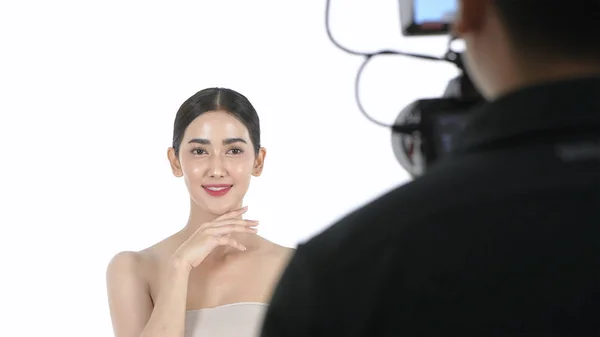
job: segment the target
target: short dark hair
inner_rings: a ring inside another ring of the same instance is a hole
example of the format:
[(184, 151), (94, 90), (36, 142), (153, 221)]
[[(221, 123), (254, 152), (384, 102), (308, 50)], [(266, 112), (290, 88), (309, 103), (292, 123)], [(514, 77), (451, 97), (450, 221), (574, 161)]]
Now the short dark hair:
[(177, 112), (174, 123), (173, 140), (172, 146), (176, 155), (179, 155), (180, 146), (185, 132), (188, 126), (198, 117), (206, 112), (222, 110), (229, 113), (237, 119), (247, 128), (255, 153), (258, 154), (260, 147), (260, 123), (258, 115), (255, 109), (248, 99), (240, 93), (231, 89), (214, 87), (204, 89), (198, 92), (189, 98), (182, 104)]
[(600, 60), (600, 0), (494, 0), (495, 5), (512, 41), (518, 49), (526, 53), (542, 54), (549, 53), (557, 57), (578, 60)]

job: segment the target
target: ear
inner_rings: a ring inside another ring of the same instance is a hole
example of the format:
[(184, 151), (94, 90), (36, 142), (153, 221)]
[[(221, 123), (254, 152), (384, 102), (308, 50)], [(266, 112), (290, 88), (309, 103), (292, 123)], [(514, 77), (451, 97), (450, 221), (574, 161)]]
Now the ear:
[(490, 0), (459, 0), (456, 16), (452, 28), (452, 34), (457, 37), (462, 38), (466, 35), (472, 33), (479, 31), (482, 27), (486, 12), (492, 4)]
[(173, 174), (176, 177), (182, 177), (183, 175), (180, 162), (178, 157), (175, 152), (174, 148), (170, 147), (167, 154)]
[(252, 172), (252, 175), (256, 177), (260, 176), (262, 173), (264, 165), (264, 161), (266, 156), (266, 149), (261, 147), (258, 153), (255, 158), (254, 165)]

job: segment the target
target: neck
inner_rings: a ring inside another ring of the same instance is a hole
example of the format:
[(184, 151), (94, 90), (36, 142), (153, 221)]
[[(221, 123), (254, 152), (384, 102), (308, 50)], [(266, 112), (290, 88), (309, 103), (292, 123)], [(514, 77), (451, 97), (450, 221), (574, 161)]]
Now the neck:
[[(205, 209), (200, 208), (195, 202), (191, 201), (190, 214), (186, 225), (181, 232), (186, 240), (189, 237), (198, 230), (201, 225), (213, 221), (223, 214), (215, 214)], [(238, 242), (242, 245), (247, 248), (246, 252), (258, 250), (264, 244), (264, 239), (256, 234), (234, 233), (229, 236)], [(241, 251), (237, 249), (227, 246), (220, 246), (213, 250), (210, 256), (218, 259)], [(234, 210), (242, 207), (242, 203), (239, 204), (231, 210)]]
[(520, 89), (545, 83), (581, 78), (600, 76), (600, 65), (597, 61), (593, 62), (580, 62), (568, 61), (550, 60), (544, 61), (536, 60), (531, 62), (522, 62), (514, 68), (510, 77), (505, 83), (502, 90), (500, 90), (491, 98), (496, 98), (503, 95)]

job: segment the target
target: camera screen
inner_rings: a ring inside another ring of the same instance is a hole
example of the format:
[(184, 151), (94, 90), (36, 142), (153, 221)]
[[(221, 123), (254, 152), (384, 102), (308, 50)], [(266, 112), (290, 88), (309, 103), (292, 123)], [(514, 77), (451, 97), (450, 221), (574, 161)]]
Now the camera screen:
[(453, 22), (456, 12), (457, 0), (414, 0), (414, 20), (415, 24), (419, 25), (437, 23), (447, 23), (449, 24)]

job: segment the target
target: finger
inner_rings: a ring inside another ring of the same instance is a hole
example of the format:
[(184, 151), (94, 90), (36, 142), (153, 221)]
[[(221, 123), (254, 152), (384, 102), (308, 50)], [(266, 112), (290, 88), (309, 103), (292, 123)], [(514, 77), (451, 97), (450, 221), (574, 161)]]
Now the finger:
[(236, 240), (228, 236), (222, 236), (217, 238), (218, 244), (221, 245), (225, 245), (230, 246), (241, 251), (245, 251), (246, 247), (242, 245)]
[(229, 225), (251, 226), (257, 226), (260, 222), (256, 220), (234, 219), (227, 219), (225, 220), (215, 221), (208, 223), (204, 225), (203, 226), (204, 229), (224, 226)]
[(256, 233), (257, 229), (256, 228), (244, 225), (223, 225), (225, 226), (214, 227), (206, 229), (204, 233), (211, 235), (218, 236), (222, 236), (227, 235), (233, 233)]
[(235, 218), (240, 216), (244, 214), (248, 210), (248, 206), (246, 206), (242, 207), (242, 208), (228, 212), (216, 218), (215, 221), (216, 221)]

